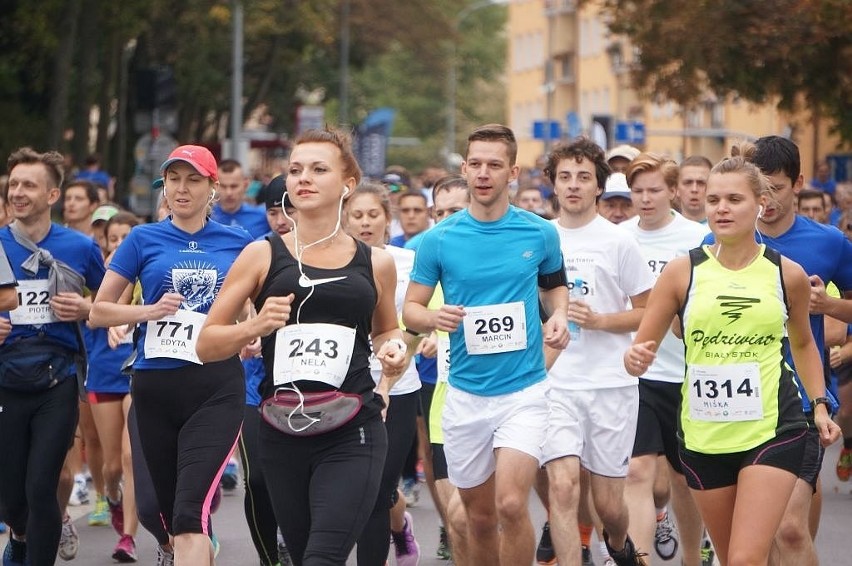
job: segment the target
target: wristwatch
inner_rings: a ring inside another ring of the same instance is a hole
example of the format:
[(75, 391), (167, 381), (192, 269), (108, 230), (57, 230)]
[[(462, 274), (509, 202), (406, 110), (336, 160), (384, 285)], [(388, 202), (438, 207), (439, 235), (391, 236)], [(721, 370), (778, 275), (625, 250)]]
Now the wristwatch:
[(826, 409), (830, 409), (831, 404), (828, 397), (822, 396), (823, 397), (818, 397), (811, 400), (812, 409), (815, 409), (817, 405), (822, 404), (826, 406)]

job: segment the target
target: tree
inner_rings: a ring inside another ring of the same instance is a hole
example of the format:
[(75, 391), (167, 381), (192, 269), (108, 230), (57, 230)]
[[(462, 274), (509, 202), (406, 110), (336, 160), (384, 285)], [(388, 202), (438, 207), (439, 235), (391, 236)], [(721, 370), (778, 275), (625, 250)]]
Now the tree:
[(659, 95), (685, 105), (696, 102), (709, 90), (718, 95), (736, 94), (749, 101), (763, 103), (777, 96), (779, 109), (791, 111), (805, 107), (834, 121), (834, 129), (844, 141), (852, 142), (852, 3), (847, 0), (763, 0), (759, 2), (736, 0), (602, 0), (611, 32), (626, 36), (640, 53), (631, 71), (634, 86), (650, 95)]
[[(167, 66), (173, 70), (176, 84), (177, 140), (215, 144), (226, 134), (230, 111), (232, 0), (186, 0), (180, 4), (159, 0), (0, 0), (0, 53), (0, 114), (5, 118), (0, 134), (0, 158), (22, 144), (69, 153), (78, 164), (93, 148), (103, 156), (106, 169), (119, 175), (117, 187), (120, 196), (132, 174), (132, 150), (139, 135), (133, 128), (144, 70)], [(463, 63), (459, 73), (459, 127), (467, 126), (462, 116), (476, 121), (501, 119), (503, 105), (499, 77), (505, 50), (501, 29), (506, 11), (492, 8), (469, 18), (461, 34), (452, 33), (452, 19), (462, 8), (478, 0), (348, 0), (351, 4), (352, 120), (381, 105), (398, 107), (397, 135), (423, 139), (410, 163), (437, 159), (445, 110), (446, 42), (456, 40)], [(244, 87), (244, 117), (261, 108), (272, 131), (284, 133), (293, 131), (299, 90), (325, 90), (328, 117), (337, 102), (341, 0), (242, 0), (245, 16)], [(96, 130), (89, 124), (92, 115), (99, 116)]]

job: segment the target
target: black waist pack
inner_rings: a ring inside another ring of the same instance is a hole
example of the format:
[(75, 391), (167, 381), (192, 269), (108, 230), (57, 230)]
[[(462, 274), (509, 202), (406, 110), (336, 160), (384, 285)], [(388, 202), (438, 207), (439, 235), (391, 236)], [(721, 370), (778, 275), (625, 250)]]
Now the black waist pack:
[(15, 341), (0, 348), (0, 387), (22, 392), (40, 392), (48, 390), (72, 375), (75, 362), (75, 352), (69, 348), (50, 342), (38, 337), (33, 337)]

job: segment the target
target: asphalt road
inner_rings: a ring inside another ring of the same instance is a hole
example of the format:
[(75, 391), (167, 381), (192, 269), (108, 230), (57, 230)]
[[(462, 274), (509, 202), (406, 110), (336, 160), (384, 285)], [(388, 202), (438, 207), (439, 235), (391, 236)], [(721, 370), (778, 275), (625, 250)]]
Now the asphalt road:
[[(821, 563), (827, 565), (839, 565), (852, 564), (852, 537), (849, 532), (852, 521), (852, 483), (840, 483), (833, 472), (840, 446), (835, 445), (828, 450), (825, 460), (823, 479), (824, 506), (817, 544)], [(218, 566), (254, 566), (258, 564), (243, 514), (243, 494), (240, 488), (232, 495), (223, 497), (221, 507), (213, 517), (214, 529), (221, 542), (221, 551), (217, 559)], [(80, 549), (77, 557), (71, 564), (83, 566), (102, 566), (114, 564), (111, 554), (118, 537), (110, 527), (89, 527), (85, 519), (90, 506), (70, 508), (80, 535)], [(447, 566), (448, 562), (440, 560), (435, 555), (438, 542), (438, 519), (427, 490), (423, 485), (419, 505), (410, 509), (413, 518), (416, 538), (421, 546), (421, 566)], [(139, 564), (154, 565), (156, 559), (155, 540), (141, 528), (137, 538)], [(545, 513), (533, 495), (530, 505), (534, 523), (538, 531), (544, 521)], [(652, 563), (656, 565), (679, 564), (678, 558), (666, 563), (655, 556)], [(6, 535), (1, 535), (0, 544), (5, 547)], [(350, 559), (348, 564), (355, 565), (355, 559)], [(602, 563), (595, 553), (597, 565)], [(395, 564), (392, 555), (389, 564)]]

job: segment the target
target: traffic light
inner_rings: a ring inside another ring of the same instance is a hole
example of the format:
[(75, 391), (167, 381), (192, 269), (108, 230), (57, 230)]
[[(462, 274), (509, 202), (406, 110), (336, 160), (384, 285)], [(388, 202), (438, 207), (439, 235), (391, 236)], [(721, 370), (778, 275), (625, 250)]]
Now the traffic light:
[(174, 109), (177, 105), (177, 85), (172, 66), (161, 66), (155, 68), (141, 69), (136, 72), (136, 106), (138, 110), (149, 111), (155, 109)]

